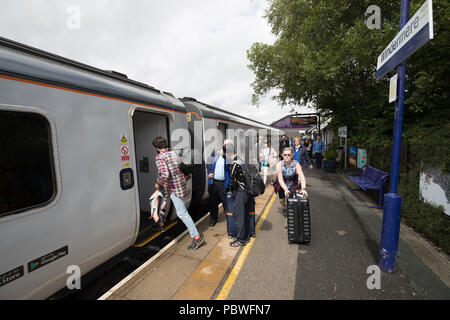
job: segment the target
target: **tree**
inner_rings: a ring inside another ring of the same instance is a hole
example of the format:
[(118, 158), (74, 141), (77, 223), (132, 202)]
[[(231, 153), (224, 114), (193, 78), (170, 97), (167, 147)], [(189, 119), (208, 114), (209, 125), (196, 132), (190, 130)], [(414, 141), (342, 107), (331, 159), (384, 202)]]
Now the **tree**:
[[(388, 91), (389, 79), (397, 70), (392, 71), (379, 81), (375, 80), (377, 57), (399, 31), (400, 1), (379, 0), (377, 4), (381, 10), (381, 29), (369, 29), (364, 23), (364, 13), (372, 1), (340, 0), (329, 1), (313, 0), (268, 0), (270, 5), (266, 11), (266, 17), (277, 39), (273, 45), (255, 43), (248, 52), (249, 67), (255, 74), (253, 102), (257, 105), (259, 97), (276, 88), (280, 93), (274, 97), (281, 105), (312, 103), (319, 112), (332, 117), (332, 125), (336, 128), (344, 125), (348, 127), (349, 141), (368, 149), (368, 163), (388, 172), (390, 167), (394, 116), (394, 104), (388, 104)], [(438, 168), (446, 174), (450, 171), (450, 49), (450, 3), (446, 0), (433, 0), (434, 39), (408, 58), (406, 66), (406, 90), (403, 120), (403, 147), (399, 193), (403, 196), (402, 215), (408, 223), (426, 234), (450, 254), (450, 223), (442, 208), (434, 208), (418, 200), (420, 167), (423, 163)], [(410, 15), (414, 14), (424, 1), (410, 1)]]
[[(281, 105), (292, 104), (303, 105), (311, 102), (324, 116), (332, 115), (334, 126), (346, 125), (355, 143), (363, 143), (367, 148), (376, 147), (389, 148), (392, 140), (394, 105), (388, 103), (387, 95), (390, 75), (385, 76), (379, 81), (375, 80), (377, 57), (399, 31), (399, 23), (400, 1), (380, 1), (376, 4), (381, 8), (381, 29), (369, 29), (364, 22), (364, 14), (371, 1), (351, 1), (271, 0), (265, 16), (277, 38), (273, 45), (255, 43), (248, 52), (249, 67), (255, 74), (253, 103), (257, 104), (259, 97), (274, 89), (278, 89), (279, 93), (275, 98)], [(443, 121), (448, 121), (448, 76), (450, 65), (447, 59), (449, 55), (449, 4), (445, 1), (434, 0), (435, 30), (436, 38), (407, 60), (407, 94), (405, 104), (404, 131), (408, 135), (422, 138), (423, 134), (416, 135), (415, 130), (409, 131), (410, 127), (420, 122), (419, 126), (429, 128), (429, 122), (433, 123), (437, 117)], [(409, 12), (413, 14), (423, 3), (414, 1)]]

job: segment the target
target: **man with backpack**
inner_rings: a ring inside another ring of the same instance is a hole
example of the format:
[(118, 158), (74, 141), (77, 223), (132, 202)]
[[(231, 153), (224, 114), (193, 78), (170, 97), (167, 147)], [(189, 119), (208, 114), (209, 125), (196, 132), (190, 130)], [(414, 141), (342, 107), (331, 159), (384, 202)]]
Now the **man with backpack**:
[(244, 162), (239, 158), (235, 152), (234, 145), (230, 143), (224, 146), (224, 151), (230, 171), (230, 190), (232, 195), (234, 206), (233, 214), (236, 220), (237, 226), (237, 232), (236, 239), (230, 243), (230, 247), (236, 247), (245, 246), (248, 242), (250, 238), (249, 228), (250, 224), (250, 219), (249, 212), (251, 207), (254, 206), (254, 197), (264, 193), (264, 184), (257, 170), (254, 166)]

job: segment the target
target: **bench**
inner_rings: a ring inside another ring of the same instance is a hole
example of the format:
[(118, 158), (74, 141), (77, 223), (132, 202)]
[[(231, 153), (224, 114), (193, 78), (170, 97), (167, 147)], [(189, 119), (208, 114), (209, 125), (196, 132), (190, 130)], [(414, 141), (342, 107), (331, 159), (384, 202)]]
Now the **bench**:
[(349, 178), (358, 185), (362, 189), (354, 189), (357, 190), (361, 190), (365, 191), (369, 189), (374, 190), (379, 190), (379, 202), (378, 206), (368, 206), (370, 207), (379, 208), (383, 208), (383, 188), (386, 182), (389, 177), (389, 174), (376, 168), (372, 167), (368, 165), (364, 165), (360, 170), (359, 176), (354, 176), (348, 175)]

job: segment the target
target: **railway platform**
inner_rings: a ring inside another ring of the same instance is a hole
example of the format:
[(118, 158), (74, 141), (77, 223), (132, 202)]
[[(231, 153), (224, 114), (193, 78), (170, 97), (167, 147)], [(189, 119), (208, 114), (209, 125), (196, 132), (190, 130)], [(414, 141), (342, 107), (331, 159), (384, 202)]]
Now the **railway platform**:
[[(175, 239), (156, 255), (102, 296), (99, 300), (151, 300), (155, 299), (162, 300), (207, 300), (212, 298), (215, 292), (228, 272), (240, 249), (230, 247), (226, 226), (226, 219), (222, 207), (220, 207), (218, 223), (213, 227), (209, 227), (209, 214), (196, 223), (198, 229), (206, 238), (205, 244), (195, 251), (188, 251), (187, 248), (192, 240), (186, 231)], [(257, 221), (272, 196), (274, 190), (268, 185), (265, 193), (256, 199), (255, 208), (256, 219)]]
[(374, 281), (376, 274), (372, 268), (378, 264), (382, 216), (382, 210), (367, 207), (373, 201), (363, 193), (352, 192), (353, 185), (345, 175), (326, 173), (320, 169), (305, 170), (309, 194), (312, 225), (312, 241), (310, 245), (288, 244), (281, 206), (270, 184), (266, 188), (266, 193), (256, 199), (257, 237), (244, 247), (231, 248), (226, 232), (226, 222), (224, 214), (220, 212), (218, 223), (213, 227), (209, 227), (209, 215), (197, 223), (198, 229), (206, 236), (206, 244), (193, 253), (186, 249), (191, 240), (187, 233), (181, 236), (100, 298), (100, 300), (302, 300), (325, 300), (334, 299), (343, 300), (378, 299), (409, 300), (450, 299), (450, 260), (446, 255), (405, 225), (401, 225), (400, 240), (400, 256), (397, 260), (396, 269), (392, 274), (381, 273), (378, 282)]

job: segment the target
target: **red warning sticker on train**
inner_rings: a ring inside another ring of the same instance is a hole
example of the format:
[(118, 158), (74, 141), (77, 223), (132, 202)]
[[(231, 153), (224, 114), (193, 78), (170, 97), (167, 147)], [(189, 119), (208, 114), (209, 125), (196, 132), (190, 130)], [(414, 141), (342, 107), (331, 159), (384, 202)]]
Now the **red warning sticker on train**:
[(125, 146), (121, 146), (120, 150), (122, 161), (129, 161), (130, 159), (129, 153), (129, 149), (127, 145), (123, 145)]

